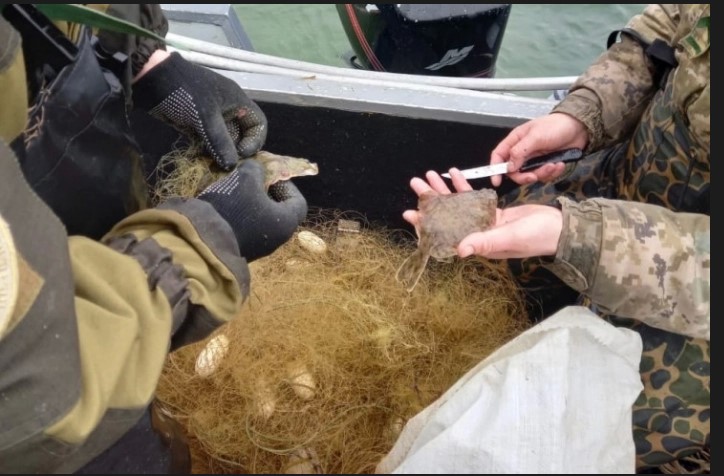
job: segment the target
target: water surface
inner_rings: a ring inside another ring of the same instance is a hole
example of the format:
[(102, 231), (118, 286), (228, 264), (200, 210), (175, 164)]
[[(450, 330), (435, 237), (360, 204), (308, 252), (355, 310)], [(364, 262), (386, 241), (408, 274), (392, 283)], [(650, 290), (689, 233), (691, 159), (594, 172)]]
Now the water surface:
[[(504, 78), (542, 76), (570, 76), (579, 74), (604, 51), (608, 35), (612, 30), (622, 28), (631, 16), (641, 12), (646, 4), (543, 4), (513, 4), (497, 64), (497, 77)], [(344, 59), (351, 49), (334, 4), (235, 4), (234, 7), (256, 51), (277, 56), (335, 66), (348, 66)]]

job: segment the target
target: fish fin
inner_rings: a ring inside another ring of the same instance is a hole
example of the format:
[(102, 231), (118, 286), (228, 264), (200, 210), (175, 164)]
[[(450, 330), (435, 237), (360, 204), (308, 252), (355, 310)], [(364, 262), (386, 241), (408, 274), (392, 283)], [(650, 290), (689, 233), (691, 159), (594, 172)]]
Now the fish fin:
[(406, 286), (406, 290), (410, 292), (415, 288), (426, 266), (429, 259), (429, 254), (426, 254), (419, 250), (415, 250), (400, 266), (396, 274), (396, 280)]

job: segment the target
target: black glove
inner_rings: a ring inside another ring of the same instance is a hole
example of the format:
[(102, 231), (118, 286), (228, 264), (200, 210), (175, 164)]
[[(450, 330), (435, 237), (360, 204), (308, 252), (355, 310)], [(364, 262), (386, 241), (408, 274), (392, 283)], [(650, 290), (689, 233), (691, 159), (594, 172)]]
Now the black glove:
[(250, 262), (261, 257), (269, 255), (288, 240), (306, 216), (308, 209), (306, 200), (297, 188), (289, 180), (277, 182), (271, 186), (267, 192), (264, 185), (265, 173), (263, 166), (255, 159), (245, 160), (230, 174), (211, 185), (199, 194), (198, 198), (210, 203), (216, 210), (231, 226), (236, 236), (242, 256)]
[(140, 78), (133, 86), (134, 105), (172, 126), (183, 133), (199, 139), (216, 163), (225, 170), (231, 170), (241, 158), (251, 157), (262, 148), (266, 139), (268, 125), (265, 115), (256, 103), (251, 100), (235, 82), (205, 67), (186, 61), (179, 53), (175, 52)]

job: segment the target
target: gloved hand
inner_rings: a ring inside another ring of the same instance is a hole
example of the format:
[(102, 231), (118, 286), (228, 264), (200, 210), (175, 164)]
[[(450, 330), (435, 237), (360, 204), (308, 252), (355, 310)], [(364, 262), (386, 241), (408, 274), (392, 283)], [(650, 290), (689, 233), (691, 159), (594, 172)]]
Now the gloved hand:
[(308, 209), (306, 200), (294, 184), (287, 180), (272, 185), (267, 193), (264, 184), (265, 172), (263, 166), (257, 161), (252, 159), (243, 161), (233, 172), (211, 185), (199, 194), (198, 198), (210, 203), (216, 210), (231, 226), (236, 236), (242, 256), (250, 262), (261, 257), (269, 255), (288, 240), (306, 216)]
[(196, 65), (186, 60), (179, 53), (175, 52), (148, 71), (134, 84), (133, 93), (134, 105), (172, 126), (184, 134), (197, 137), (218, 165), (225, 170), (231, 170), (241, 158), (251, 157), (262, 148), (266, 139), (268, 125), (266, 117), (257, 104), (251, 100), (235, 82), (203, 66)]

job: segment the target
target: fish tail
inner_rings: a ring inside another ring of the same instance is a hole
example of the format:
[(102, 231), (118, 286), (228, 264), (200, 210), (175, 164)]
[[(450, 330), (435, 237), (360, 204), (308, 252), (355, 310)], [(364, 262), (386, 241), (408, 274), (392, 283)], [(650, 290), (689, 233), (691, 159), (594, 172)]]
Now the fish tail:
[(415, 250), (400, 266), (396, 274), (396, 280), (406, 286), (406, 291), (410, 292), (415, 288), (426, 266), (429, 259), (429, 254), (424, 253), (419, 250)]

